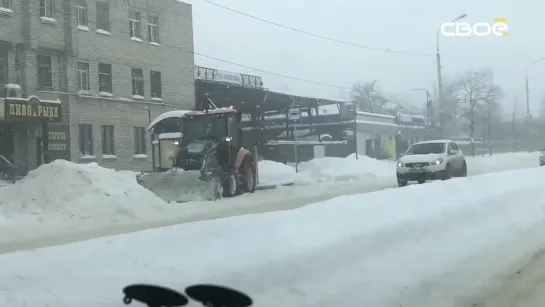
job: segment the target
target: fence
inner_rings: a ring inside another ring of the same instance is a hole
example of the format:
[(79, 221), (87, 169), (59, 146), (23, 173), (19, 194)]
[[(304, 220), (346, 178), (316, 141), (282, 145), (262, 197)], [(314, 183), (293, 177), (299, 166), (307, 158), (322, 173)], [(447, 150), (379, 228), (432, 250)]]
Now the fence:
[(263, 159), (286, 163), (297, 163), (311, 160), (316, 158), (329, 157), (339, 157), (344, 158), (356, 152), (356, 148), (355, 141), (334, 142), (301, 142), (271, 143), (258, 147), (259, 154)]

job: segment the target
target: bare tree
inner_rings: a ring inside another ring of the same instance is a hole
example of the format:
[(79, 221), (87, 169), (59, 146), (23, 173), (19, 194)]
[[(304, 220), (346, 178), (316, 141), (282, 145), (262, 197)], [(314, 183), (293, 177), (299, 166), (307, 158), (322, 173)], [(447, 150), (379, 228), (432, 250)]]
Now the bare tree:
[[(458, 109), (458, 119), (463, 118), (467, 120), (469, 125), (469, 136), (474, 139), (475, 137), (476, 124), (479, 118), (487, 120), (488, 118), (488, 126), (490, 126), (490, 122), (494, 110), (497, 109), (496, 102), (500, 94), (500, 88), (493, 84), (486, 72), (474, 71), (473, 72), (469, 72), (458, 82), (458, 86), (454, 95), (457, 99)], [(475, 149), (473, 145), (473, 154), (475, 154)]]
[(483, 135), (490, 144), (492, 140), (492, 132), (491, 130), (494, 123), (501, 121), (502, 107), (495, 99), (491, 99), (486, 101), (480, 113), (483, 115)]
[(445, 82), (443, 86), (443, 99), (441, 103), (436, 106), (438, 111), (438, 120), (440, 121), (443, 131), (444, 135), (452, 135), (457, 133), (452, 129), (455, 129), (457, 125), (459, 119), (458, 112), (459, 98), (458, 96), (459, 84), (454, 82)]
[(363, 111), (372, 112), (382, 111), (384, 107), (389, 101), (389, 99), (381, 93), (378, 82), (378, 80), (374, 80), (374, 81), (362, 84), (361, 83), (357, 83), (353, 85), (352, 94), (358, 106), (359, 110)]

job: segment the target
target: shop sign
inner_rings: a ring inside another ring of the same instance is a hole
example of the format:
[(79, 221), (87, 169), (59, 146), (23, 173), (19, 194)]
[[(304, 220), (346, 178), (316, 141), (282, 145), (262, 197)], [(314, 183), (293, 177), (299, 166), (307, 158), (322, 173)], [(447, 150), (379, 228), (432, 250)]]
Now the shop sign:
[[(4, 109), (4, 118), (20, 118), (45, 119), (56, 122), (61, 121), (61, 104), (44, 102), (39, 102), (41, 101), (35, 96), (28, 99), (28, 101), (14, 100), (7, 99), (4, 104), (3, 111)], [(0, 118), (2, 118), (2, 114), (0, 114)]]
[(49, 124), (47, 128), (47, 148), (48, 156), (50, 161), (61, 159), (70, 160), (70, 130), (68, 125)]

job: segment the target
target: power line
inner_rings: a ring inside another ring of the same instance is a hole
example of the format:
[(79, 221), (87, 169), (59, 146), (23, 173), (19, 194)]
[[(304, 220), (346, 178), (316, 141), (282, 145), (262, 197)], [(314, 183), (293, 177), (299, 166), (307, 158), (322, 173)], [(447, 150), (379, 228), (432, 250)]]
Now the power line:
[(232, 12), (253, 19), (266, 23), (279, 27), (306, 35), (342, 44), (365, 49), (383, 52), (398, 54), (412, 55), (419, 56), (435, 56), (435, 54), (429, 53), (423, 53), (411, 52), (389, 49), (370, 46), (346, 41), (330, 37), (325, 36), (299, 29), (272, 21), (252, 15), (245, 13), (241, 11), (230, 8), (208, 0), (200, 0), (209, 4)]
[[(179, 50), (183, 52), (188, 53), (221, 62), (255, 71), (260, 72), (279, 77), (312, 84), (341, 89), (345, 89), (352, 90), (352, 87), (337, 85), (303, 78), (297, 77), (292, 76), (271, 71), (242, 64), (212, 56), (192, 50), (186, 49), (185, 48), (164, 43), (160, 43), (161, 47), (165, 46)], [(112, 34), (118, 33), (130, 35), (130, 31), (123, 31), (119, 32), (115, 32)], [(87, 23), (96, 25), (96, 23), (88, 19)], [(12, 14), (19, 15), (25, 15), (25, 13), (14, 13)], [(129, 66), (135, 63), (123, 63), (129, 65)], [(30, 15), (27, 12), (26, 15)], [(88, 31), (92, 31), (91, 29)]]

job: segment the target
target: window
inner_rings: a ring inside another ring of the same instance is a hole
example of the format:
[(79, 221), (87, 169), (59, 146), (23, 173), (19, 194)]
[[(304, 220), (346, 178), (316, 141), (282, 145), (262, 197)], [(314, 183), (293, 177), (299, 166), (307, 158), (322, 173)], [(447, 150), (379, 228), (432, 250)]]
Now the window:
[(112, 76), (112, 68), (110, 64), (103, 64), (99, 63), (99, 93), (113, 93)]
[(161, 77), (161, 73), (156, 71), (150, 71), (151, 94), (151, 98), (162, 98), (162, 92)]
[(89, 63), (85, 62), (79, 62), (78, 60), (77, 65), (77, 73), (78, 91), (90, 91), (89, 69)]
[(134, 140), (135, 154), (146, 154), (146, 131), (144, 127), (135, 127), (134, 130)]
[(7, 52), (5, 53), (0, 53), (0, 85), (9, 83), (8, 80), (8, 65), (7, 61), (8, 59)]
[(40, 15), (41, 17), (50, 18), (54, 18), (55, 6), (54, 0), (40, 0)]
[(109, 4), (106, 2), (97, 1), (96, 4), (96, 20), (97, 30), (100, 30), (108, 32), (110, 31), (109, 14)]
[(133, 38), (141, 38), (140, 16), (140, 12), (134, 10), (130, 10), (129, 13), (129, 25), (130, 37)]
[(112, 125), (102, 125), (101, 127), (102, 153), (105, 155), (115, 155), (114, 140), (114, 126)]
[(90, 124), (79, 124), (79, 146), (80, 154), (84, 156), (89, 156), (93, 155), (93, 138), (92, 125)]
[(133, 96), (139, 96), (144, 97), (144, 85), (143, 70), (141, 69), (133, 68), (132, 71), (132, 92)]
[(76, 9), (77, 24), (80, 26), (85, 26), (85, 28), (88, 24), (88, 17), (87, 4), (87, 0), (77, 0), (75, 5)]
[(420, 144), (415, 144), (410, 147), (406, 154), (407, 155), (412, 155), (433, 154), (441, 154), (445, 152), (446, 144), (444, 143), (418, 143)]
[(0, 0), (0, 7), (2, 8), (11, 9), (11, 0)]
[(149, 16), (148, 19), (148, 41), (154, 43), (159, 43), (159, 36), (158, 21), (158, 17), (156, 16)]
[(37, 56), (38, 68), (38, 87), (52, 88), (53, 84), (52, 75), (52, 65), (51, 56), (47, 55), (39, 55)]

